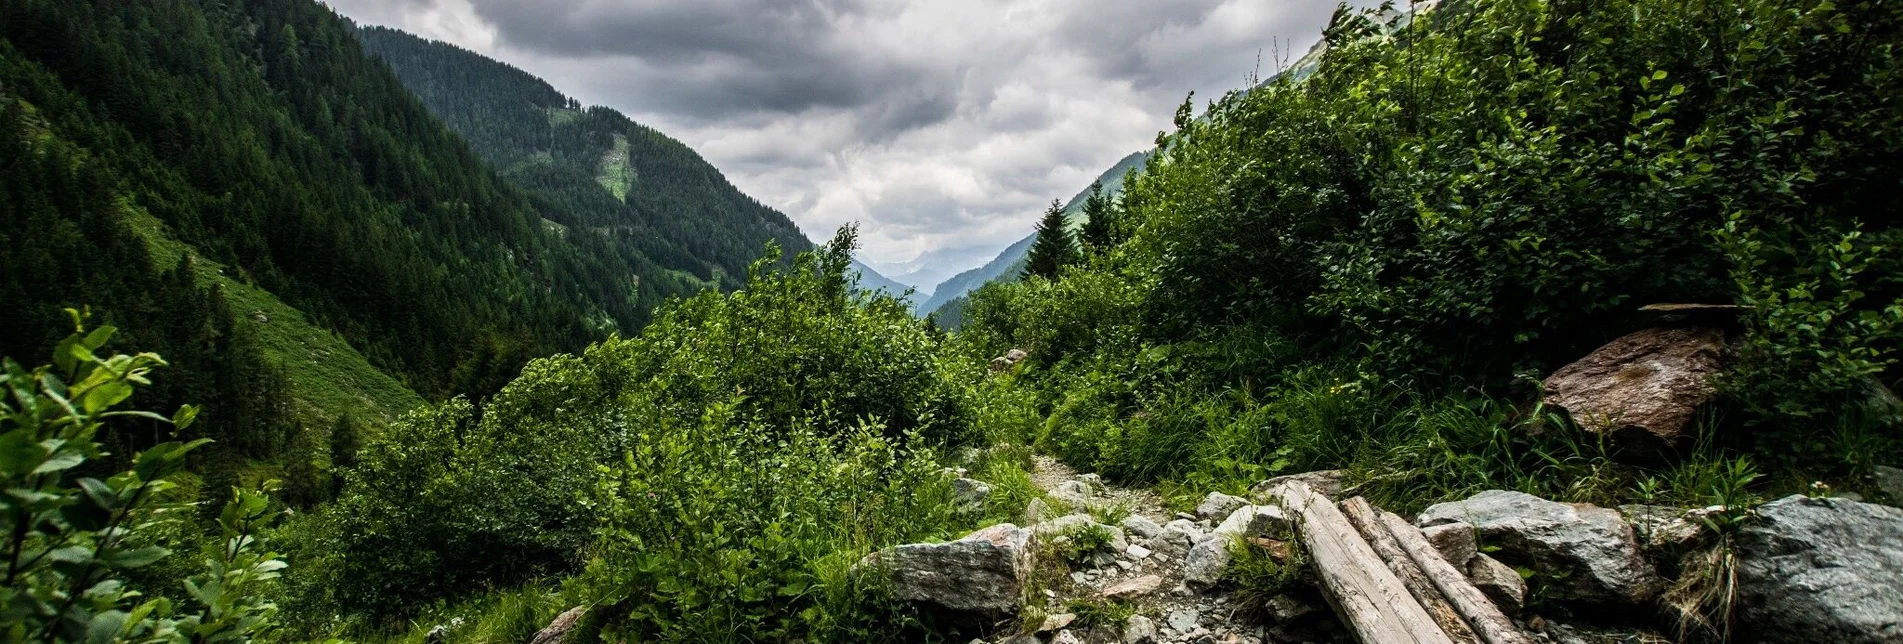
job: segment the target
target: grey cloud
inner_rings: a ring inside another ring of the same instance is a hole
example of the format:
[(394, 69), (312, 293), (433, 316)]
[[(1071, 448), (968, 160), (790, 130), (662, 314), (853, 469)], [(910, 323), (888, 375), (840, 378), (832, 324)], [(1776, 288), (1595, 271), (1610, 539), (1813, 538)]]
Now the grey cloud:
[(912, 271), (910, 279), (927, 280), (977, 266), (1030, 231), (1040, 210), (1053, 198), (1066, 199), (1130, 151), (1146, 149), (1186, 93), (1195, 89), (1200, 102), (1242, 84), (1258, 52), (1279, 41), (1300, 56), (1336, 5), (1330, 0), (329, 0), (354, 20), (403, 28), (463, 45), (525, 68), (585, 102), (607, 104), (696, 148), (750, 195), (785, 211), (813, 235), (860, 220), (868, 263)]

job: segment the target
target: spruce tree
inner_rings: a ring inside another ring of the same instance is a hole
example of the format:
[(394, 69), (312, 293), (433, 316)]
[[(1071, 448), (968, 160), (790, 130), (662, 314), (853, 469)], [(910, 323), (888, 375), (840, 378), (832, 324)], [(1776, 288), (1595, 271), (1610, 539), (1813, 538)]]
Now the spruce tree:
[(1075, 262), (1077, 250), (1069, 232), (1065, 228), (1064, 208), (1059, 201), (1053, 200), (1037, 226), (1037, 237), (1029, 251), (1025, 272), (1026, 276), (1038, 276), (1054, 280), (1062, 267)]
[(1086, 218), (1081, 230), (1081, 240), (1084, 247), (1092, 252), (1103, 252), (1113, 245), (1113, 231), (1115, 214), (1111, 199), (1104, 193), (1101, 182), (1093, 182), (1088, 195), (1082, 207), (1082, 211)]

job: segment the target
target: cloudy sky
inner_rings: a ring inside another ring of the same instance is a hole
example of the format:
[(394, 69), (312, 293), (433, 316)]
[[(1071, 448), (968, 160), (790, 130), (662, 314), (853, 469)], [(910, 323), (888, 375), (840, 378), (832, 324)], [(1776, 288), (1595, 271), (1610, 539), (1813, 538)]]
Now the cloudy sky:
[(927, 290), (949, 275), (977, 266), (1030, 231), (1044, 203), (1069, 198), (1124, 155), (1149, 147), (1189, 91), (1199, 103), (1244, 83), (1261, 61), (1261, 75), (1272, 74), (1277, 51), (1295, 59), (1317, 40), (1336, 0), (325, 0), (359, 23), (384, 25), (451, 42), (528, 70), (585, 103), (611, 106), (696, 148), (745, 192), (787, 213), (811, 237), (822, 239), (841, 223), (861, 222), (862, 260), (894, 278)]

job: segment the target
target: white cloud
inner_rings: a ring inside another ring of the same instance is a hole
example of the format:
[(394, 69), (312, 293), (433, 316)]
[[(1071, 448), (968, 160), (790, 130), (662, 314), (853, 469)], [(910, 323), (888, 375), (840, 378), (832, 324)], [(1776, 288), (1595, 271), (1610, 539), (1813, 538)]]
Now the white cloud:
[(611, 106), (696, 148), (743, 190), (790, 215), (810, 236), (825, 238), (838, 224), (860, 221), (865, 261), (900, 274), (920, 287), (983, 262), (1030, 231), (1041, 208), (1053, 198), (1067, 199), (1125, 154), (1146, 148), (1190, 90), (1202, 101), (1241, 85), (1274, 47), (1298, 55), (1314, 42), (1335, 4), (1310, 0), (701, 0), (330, 0), (335, 9), (361, 23), (380, 24), (447, 41), (522, 67), (584, 102)]

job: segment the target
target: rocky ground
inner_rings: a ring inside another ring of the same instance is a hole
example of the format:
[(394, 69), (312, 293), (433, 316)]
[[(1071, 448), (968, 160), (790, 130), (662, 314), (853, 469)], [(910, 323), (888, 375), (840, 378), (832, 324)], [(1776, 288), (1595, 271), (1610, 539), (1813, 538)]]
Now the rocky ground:
[[(1022, 524), (997, 524), (954, 542), (900, 546), (871, 557), (891, 572), (899, 595), (925, 605), (979, 615), (980, 642), (996, 644), (1350, 642), (1355, 638), (1322, 594), (1272, 490), (1291, 478), (1329, 497), (1342, 496), (1338, 473), (1319, 472), (1263, 481), (1246, 499), (1212, 492), (1191, 512), (1174, 512), (1152, 491), (1120, 488), (1040, 455), (1031, 478), (1046, 495), (1028, 508)], [(1423, 538), (1510, 618), (1513, 625), (1533, 642), (1573, 644), (1669, 642), (1672, 581), (1659, 570), (1676, 569), (1685, 553), (1708, 552), (1714, 540), (1710, 519), (1724, 508), (1603, 507), (1553, 502), (1517, 492), (1495, 490), (1428, 508), (1415, 521)], [(1849, 500), (1795, 496), (1763, 505), (1728, 539), (1738, 582), (1738, 641), (1900, 642), (1903, 637), (1903, 509)], [(1224, 576), (1239, 540), (1303, 571), (1297, 580), (1263, 593)], [(1541, 596), (1530, 597), (1522, 573), (1538, 578)], [(982, 483), (964, 479), (960, 488), (979, 489)]]

